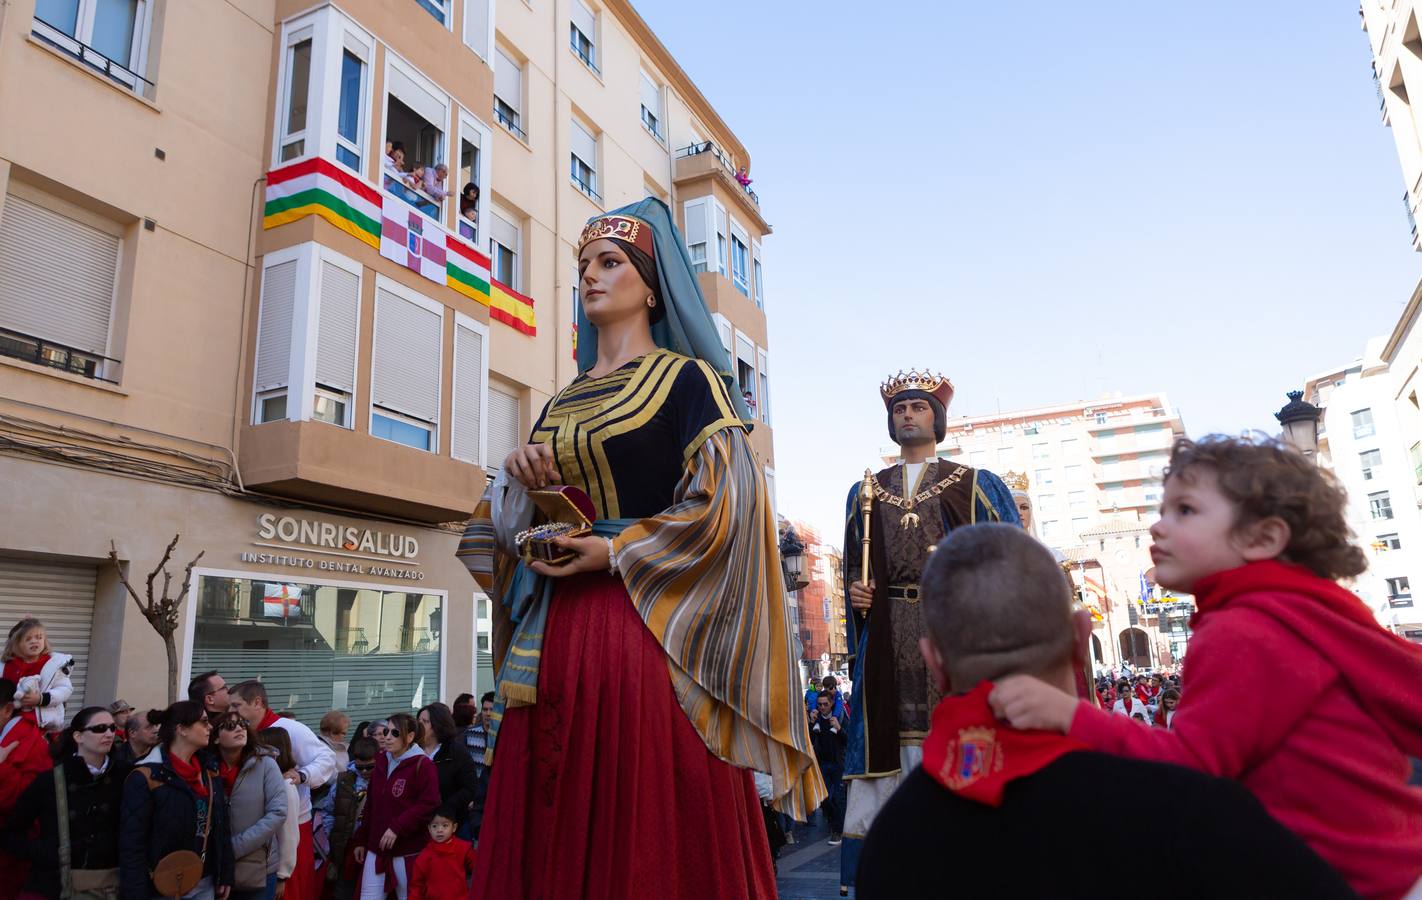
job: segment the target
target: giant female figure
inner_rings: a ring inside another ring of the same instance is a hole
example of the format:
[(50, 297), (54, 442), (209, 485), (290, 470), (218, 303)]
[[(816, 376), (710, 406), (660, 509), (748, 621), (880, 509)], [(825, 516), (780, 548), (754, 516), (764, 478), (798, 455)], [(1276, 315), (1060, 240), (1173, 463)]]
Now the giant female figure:
[[(728, 383), (729, 362), (699, 291), (687, 252), (664, 204), (652, 198), (590, 221), (579, 243), (579, 375), (544, 408), (527, 445), (510, 454), (490, 491), (488, 540), (472, 527), (462, 550), (468, 564), (491, 545), (502, 557), (495, 586), (511, 635), (496, 634), (496, 652), (504, 650), (491, 745), (492, 779), (480, 840), (476, 895), (485, 898), (652, 897), (684, 898), (773, 897), (774, 877), (751, 769), (773, 776), (777, 806), (803, 819), (825, 796), (807, 737), (777, 550), (775, 520), (762, 472), (747, 441), (746, 409)], [(593, 535), (556, 539), (574, 558), (561, 565), (511, 563), (515, 537), (534, 517), (527, 490), (574, 485), (590, 496), (597, 515)]]

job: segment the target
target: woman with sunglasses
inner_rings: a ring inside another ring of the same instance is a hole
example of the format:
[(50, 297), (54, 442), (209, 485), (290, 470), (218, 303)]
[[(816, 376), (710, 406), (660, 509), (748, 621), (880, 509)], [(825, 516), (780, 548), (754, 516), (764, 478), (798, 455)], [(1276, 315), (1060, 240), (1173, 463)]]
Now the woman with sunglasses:
[(115, 898), (119, 887), (118, 854), (119, 815), (123, 782), (128, 766), (109, 757), (117, 733), (113, 716), (102, 706), (80, 709), (64, 732), (57, 747), (55, 769), (38, 775), (20, 797), (6, 823), (4, 838), (7, 851), (31, 862), (20, 898), (61, 897), (61, 870), (58, 849), (65, 837), (60, 835), (55, 774), (62, 776), (67, 808), (67, 838), (70, 848), (70, 896), (76, 898)]
[(383, 747), (385, 752), (377, 762), (371, 781), (365, 812), (352, 838), (355, 860), (362, 866), (360, 900), (383, 900), (393, 885), (399, 900), (407, 900), (408, 874), (412, 871), (415, 858), (428, 841), (427, 824), (441, 801), (435, 764), (418, 745), (421, 729), (419, 721), (405, 712), (389, 716)]
[(235, 869), (235, 882), (230, 900), (268, 900), (275, 895), (279, 858), (277, 835), (289, 812), (287, 786), (274, 755), (258, 745), (249, 725), (240, 715), (229, 713), (218, 719), (216, 742), (219, 774), (227, 796)]
[(181, 900), (227, 900), (234, 878), (234, 861), (222, 780), (206, 770), (198, 754), (209, 746), (212, 728), (202, 703), (181, 700), (165, 709), (159, 733), (159, 746), (135, 766), (124, 781), (119, 836), (120, 895), (126, 900), (143, 900), (160, 896), (150, 876), (162, 860), (179, 851), (190, 851), (202, 858), (201, 879)]

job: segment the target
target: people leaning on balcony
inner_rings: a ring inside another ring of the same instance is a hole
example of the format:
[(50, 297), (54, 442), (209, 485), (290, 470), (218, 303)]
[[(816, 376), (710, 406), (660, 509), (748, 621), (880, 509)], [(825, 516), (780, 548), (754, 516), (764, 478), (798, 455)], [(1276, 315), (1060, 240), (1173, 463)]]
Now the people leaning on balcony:
[(471, 223), (477, 224), (478, 204), (480, 190), (477, 184), (470, 182), (463, 187), (460, 197), (460, 215)]
[(425, 193), (437, 201), (442, 202), (449, 194), (446, 184), (448, 170), (446, 164), (440, 163), (433, 166), (425, 166), (422, 186)]
[(386, 141), (386, 152), (383, 158), (383, 164), (385, 172), (397, 181), (403, 181), (405, 177), (405, 153), (403, 143), (398, 141)]

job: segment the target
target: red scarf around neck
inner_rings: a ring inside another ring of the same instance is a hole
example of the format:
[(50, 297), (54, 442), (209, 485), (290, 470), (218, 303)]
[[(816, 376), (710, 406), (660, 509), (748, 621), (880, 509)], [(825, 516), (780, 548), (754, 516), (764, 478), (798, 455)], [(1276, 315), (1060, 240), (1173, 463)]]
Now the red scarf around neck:
[(923, 744), (923, 768), (928, 775), (949, 790), (969, 800), (995, 807), (1001, 805), (1004, 789), (1011, 781), (1033, 774), (1067, 753), (1087, 749), (1085, 744), (1064, 735), (1042, 731), (1021, 731), (997, 720), (987, 702), (993, 683), (983, 682), (970, 693), (944, 697), (933, 712), (929, 734)]
[(206, 783), (202, 777), (202, 767), (196, 753), (186, 763), (170, 752), (167, 757), (168, 763), (175, 773), (184, 780), (198, 798), (205, 798), (209, 797), (209, 791)]
[(1371, 718), (1384, 728), (1399, 748), (1412, 757), (1422, 756), (1422, 647), (1382, 628), (1366, 605), (1347, 589), (1296, 564), (1273, 560), (1251, 563), (1202, 578), (1195, 586), (1196, 612), (1190, 621), (1193, 629), (1206, 617), (1223, 608), (1248, 609), (1271, 619), (1336, 668), (1339, 676)]
[(263, 718), (255, 730), (260, 731), (272, 727), (280, 721), (280, 717), (271, 710), (267, 708)]
[(231, 798), (235, 785), (236, 779), (242, 767), (242, 762), (240, 758), (235, 765), (229, 765), (224, 759), (219, 762), (218, 773), (225, 786), (225, 793), (228, 798)]
[(27, 662), (18, 657), (13, 657), (4, 664), (3, 677), (11, 681), (17, 681), (21, 678), (41, 675), (44, 666), (50, 658), (50, 654), (44, 653), (32, 661)]

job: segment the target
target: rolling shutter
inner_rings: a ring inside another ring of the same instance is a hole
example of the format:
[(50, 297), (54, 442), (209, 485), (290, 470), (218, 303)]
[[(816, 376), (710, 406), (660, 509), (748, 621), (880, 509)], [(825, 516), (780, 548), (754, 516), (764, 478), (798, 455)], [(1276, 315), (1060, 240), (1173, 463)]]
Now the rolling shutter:
[(518, 253), (520, 248), (519, 233), (517, 226), (496, 212), (489, 212), (489, 229), (492, 240), (514, 253)]
[(661, 116), (660, 88), (644, 71), (641, 75), (641, 104), (660, 120)]
[(686, 201), (683, 206), (684, 210), (685, 234), (688, 247), (699, 244), (704, 244), (708, 241), (709, 228), (707, 211), (708, 201), (706, 197), (696, 200)]
[(596, 141), (592, 134), (575, 119), (572, 123), (572, 133), (571, 137), (572, 153), (576, 156), (591, 169), (595, 171), (597, 167), (596, 146)]
[(465, 44), (482, 59), (487, 57), (490, 6), (491, 0), (467, 0), (465, 7), (463, 37)]
[[(96, 588), (96, 567), (89, 565), (74, 565), (0, 557), (0, 620), (10, 625), (29, 614), (43, 621), (51, 648), (75, 657), (75, 665), (69, 676), (75, 690), (66, 704), (66, 720), (86, 705), (86, 680)], [(104, 687), (106, 693), (93, 699), (106, 704), (113, 699), (111, 687)]]
[(360, 285), (359, 276), (327, 261), (322, 261), (316, 369), (316, 384), (347, 393), (353, 393), (356, 365)]
[(107, 353), (120, 241), (118, 237), (8, 192), (0, 218), (0, 327), (100, 355)]
[(440, 394), (442, 315), (383, 289), (377, 289), (372, 386), (372, 401), (374, 405), (430, 423), (438, 422)]
[(480, 450), (481, 421), (484, 407), (483, 382), (484, 335), (456, 320), (455, 333), (455, 358), (452, 435), (452, 456), (477, 465), (483, 465)]
[(494, 92), (500, 100), (516, 111), (521, 113), (521, 66), (500, 49), (495, 51), (495, 85)]
[(259, 392), (287, 386), (290, 370), (291, 332), (295, 300), (297, 261), (292, 260), (267, 267), (264, 271), (260, 305), (255, 382), (255, 390)]
[(579, 0), (573, 0), (571, 11), (571, 22), (587, 38), (590, 43), (596, 44), (596, 15), (588, 6)]
[(487, 468), (494, 470), (500, 469), (508, 455), (523, 443), (523, 436), (519, 426), (519, 403), (517, 395), (491, 385), (488, 394), (488, 439)]
[(392, 65), (387, 68), (388, 78), (387, 91), (415, 112), (442, 134), (447, 127), (448, 119), (447, 107), (445, 98), (433, 94), (400, 69)]

